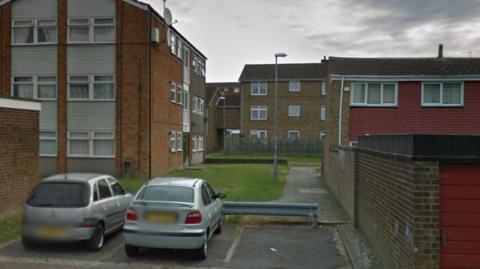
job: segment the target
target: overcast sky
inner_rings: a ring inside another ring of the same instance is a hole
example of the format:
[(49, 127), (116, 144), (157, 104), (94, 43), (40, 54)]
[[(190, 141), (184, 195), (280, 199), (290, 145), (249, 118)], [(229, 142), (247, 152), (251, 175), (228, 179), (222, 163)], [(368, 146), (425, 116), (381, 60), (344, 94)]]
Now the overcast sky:
[[(319, 62), (323, 56), (389, 57), (436, 56), (438, 43), (444, 43), (445, 56), (469, 57), (469, 53), (475, 57), (480, 57), (480, 0), (168, 0), (167, 4), (178, 21), (174, 26), (208, 57), (207, 66), (207, 82), (237, 81), (244, 64), (265, 63), (274, 63), (274, 52), (287, 52), (289, 56), (280, 60), (282, 62)], [(145, 0), (162, 13), (163, 7), (163, 0)]]

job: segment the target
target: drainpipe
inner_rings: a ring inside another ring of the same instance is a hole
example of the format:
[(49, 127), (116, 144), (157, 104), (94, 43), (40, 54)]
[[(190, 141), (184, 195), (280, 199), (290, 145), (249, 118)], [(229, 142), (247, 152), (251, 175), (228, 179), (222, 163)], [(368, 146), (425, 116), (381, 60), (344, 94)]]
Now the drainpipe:
[(344, 80), (344, 76), (342, 76), (341, 81), (340, 95), (339, 110), (339, 121), (338, 142), (338, 146), (341, 146), (342, 140), (342, 126), (343, 108), (343, 98)]

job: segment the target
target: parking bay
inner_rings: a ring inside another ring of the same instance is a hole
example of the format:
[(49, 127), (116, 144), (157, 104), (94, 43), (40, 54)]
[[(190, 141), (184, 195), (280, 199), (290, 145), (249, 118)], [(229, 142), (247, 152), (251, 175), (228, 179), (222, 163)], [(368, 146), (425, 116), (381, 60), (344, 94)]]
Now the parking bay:
[(78, 262), (79, 265), (88, 266), (93, 266), (97, 263), (120, 268), (133, 265), (137, 268), (148, 268), (152, 266), (173, 267), (203, 267), (226, 268), (330, 268), (349, 267), (348, 259), (337, 248), (334, 238), (334, 229), (329, 227), (313, 228), (309, 226), (286, 226), (282, 225), (268, 226), (243, 226), (230, 224), (224, 226), (223, 234), (215, 236), (209, 243), (209, 252), (207, 260), (201, 261), (193, 259), (188, 251), (160, 250), (143, 250), (141, 257), (129, 258), (125, 255), (121, 233), (115, 234), (108, 238), (103, 249), (98, 252), (91, 252), (81, 244), (51, 245), (38, 247), (31, 250), (25, 250), (20, 241), (11, 242), (0, 248), (0, 260), (28, 264), (40, 263), (57, 268)]

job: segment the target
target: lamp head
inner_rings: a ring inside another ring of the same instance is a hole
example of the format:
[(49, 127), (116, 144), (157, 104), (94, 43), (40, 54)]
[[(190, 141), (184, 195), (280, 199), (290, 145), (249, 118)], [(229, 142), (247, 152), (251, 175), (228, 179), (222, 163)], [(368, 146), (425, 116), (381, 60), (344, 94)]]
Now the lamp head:
[(287, 54), (285, 53), (276, 53), (275, 56), (275, 57), (279, 58), (277, 57), (287, 57)]

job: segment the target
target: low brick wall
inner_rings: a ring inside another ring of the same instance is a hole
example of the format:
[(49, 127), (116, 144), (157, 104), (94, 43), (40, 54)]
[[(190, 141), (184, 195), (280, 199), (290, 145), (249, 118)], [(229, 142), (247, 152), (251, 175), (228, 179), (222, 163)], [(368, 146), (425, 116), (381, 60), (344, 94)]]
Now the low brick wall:
[(355, 151), (351, 148), (337, 148), (326, 155), (324, 160), (322, 180), (326, 183), (332, 193), (344, 209), (352, 221), (354, 218), (354, 211), (355, 203), (354, 199), (355, 183)]
[(359, 151), (357, 156), (358, 204), (358, 224), (360, 229), (372, 246), (377, 255), (382, 261), (386, 268), (438, 268), (439, 258), (439, 177), (438, 162), (426, 162), (403, 160), (392, 155), (370, 153), (366, 151)]
[[(17, 109), (3, 107), (0, 101), (0, 187), (0, 215), (15, 211), (21, 208), (25, 202), (32, 189), (39, 180), (39, 141), (39, 111), (35, 110)], [(10, 104), (14, 100), (5, 100)]]

